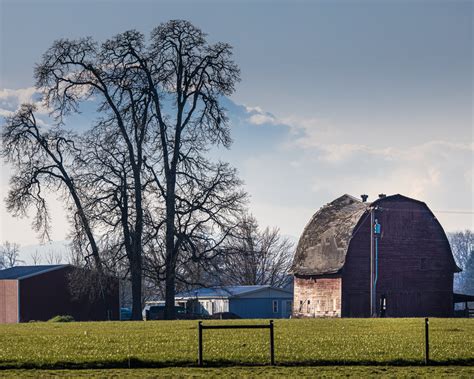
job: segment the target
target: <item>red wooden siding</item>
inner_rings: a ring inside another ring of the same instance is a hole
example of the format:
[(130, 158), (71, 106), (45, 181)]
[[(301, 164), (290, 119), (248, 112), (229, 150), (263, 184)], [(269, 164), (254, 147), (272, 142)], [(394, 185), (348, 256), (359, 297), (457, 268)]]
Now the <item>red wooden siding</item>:
[[(376, 211), (376, 217), (383, 228), (379, 244), (379, 257), (378, 261), (379, 275), (377, 286), (377, 299), (385, 294), (387, 301), (387, 317), (441, 316), (448, 317), (453, 315), (452, 295), (454, 263), (448, 241), (439, 223), (423, 203), (407, 199), (387, 199), (387, 201), (382, 200), (377, 203), (380, 209)], [(369, 294), (370, 284), (370, 217), (363, 218), (359, 230), (351, 241), (342, 272), (343, 276), (342, 295), (343, 300), (342, 315), (348, 317), (368, 317), (370, 310)], [(377, 300), (377, 310), (379, 307), (379, 301)]]
[(5, 323), (14, 323), (18, 322), (18, 282), (17, 280), (0, 280), (0, 324)]
[(68, 282), (68, 275), (74, 268), (70, 266), (25, 279), (20, 281), (20, 322), (26, 322), (32, 320), (47, 320), (57, 315), (71, 315), (77, 320), (81, 321), (96, 320), (105, 320), (109, 317), (113, 320), (119, 320), (119, 306), (118, 283), (116, 287), (110, 291), (107, 297), (107, 307), (110, 311), (108, 316), (106, 306), (99, 298), (95, 300), (86, 298), (76, 299), (70, 294)]

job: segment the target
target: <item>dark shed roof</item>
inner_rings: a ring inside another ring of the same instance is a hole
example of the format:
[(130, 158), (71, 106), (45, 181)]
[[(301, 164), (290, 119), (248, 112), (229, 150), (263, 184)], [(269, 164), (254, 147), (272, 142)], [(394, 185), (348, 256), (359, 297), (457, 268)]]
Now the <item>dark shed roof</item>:
[(328, 204), (324, 206), (314, 215), (306, 226), (298, 243), (292, 267), (293, 274), (308, 275), (315, 275), (332, 274), (337, 272), (343, 267), (349, 244), (353, 234), (354, 229), (361, 217), (366, 211), (370, 203), (363, 202), (349, 195), (345, 194)]
[(2, 270), (0, 270), (0, 280), (9, 279), (17, 280), (42, 274), (51, 271), (65, 267), (69, 265), (37, 265), (35, 266), (18, 266)]

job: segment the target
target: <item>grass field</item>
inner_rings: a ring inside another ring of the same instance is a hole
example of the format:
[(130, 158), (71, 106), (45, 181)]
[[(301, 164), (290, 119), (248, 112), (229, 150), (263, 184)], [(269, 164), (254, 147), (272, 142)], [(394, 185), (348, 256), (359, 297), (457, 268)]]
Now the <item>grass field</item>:
[(0, 371), (0, 377), (13, 378), (62, 378), (66, 377), (83, 378), (156, 378), (171, 377), (176, 378), (201, 377), (206, 378), (213, 377), (226, 378), (255, 377), (296, 378), (307, 377), (330, 378), (351, 377), (358, 378), (379, 377), (388, 378), (400, 377), (411, 378), (418, 377), (433, 378), (472, 378), (474, 374), (474, 366), (402, 366), (311, 366), (293, 367), (283, 366), (273, 367), (265, 366), (243, 367), (235, 367), (205, 368), (180, 368), (128, 369), (48, 370), (12, 370)]
[[(0, 326), (0, 369), (53, 369), (150, 368), (183, 367), (187, 370), (204, 370), (192, 367), (197, 363), (197, 321), (155, 321), (145, 322), (32, 323)], [(268, 370), (311, 370), (310, 366), (338, 365), (361, 366), (417, 366), (422, 364), (424, 349), (424, 319), (312, 319), (308, 320), (275, 320), (275, 346), (276, 364), (289, 367), (264, 368)], [(204, 359), (208, 369), (217, 368), (224, 371), (232, 366), (266, 365), (269, 361), (269, 345), (268, 330), (204, 330)], [(474, 366), (474, 320), (460, 319), (430, 319), (431, 360), (434, 366), (465, 365)], [(263, 323), (268, 321), (248, 320), (230, 320), (226, 321), (206, 321), (203, 323)], [(398, 367), (393, 370), (426, 369), (420, 368)], [(241, 369), (255, 371), (257, 367), (244, 367)], [(472, 367), (468, 367), (466, 372), (473, 374)]]

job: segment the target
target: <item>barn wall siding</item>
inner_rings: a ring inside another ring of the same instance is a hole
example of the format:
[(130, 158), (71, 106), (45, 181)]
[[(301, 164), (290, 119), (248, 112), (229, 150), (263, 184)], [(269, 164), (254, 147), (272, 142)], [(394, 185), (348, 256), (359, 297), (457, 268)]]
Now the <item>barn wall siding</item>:
[(75, 299), (70, 293), (69, 288), (68, 275), (74, 268), (70, 267), (66, 267), (61, 269), (52, 271), (21, 280), (20, 289), (20, 322), (27, 322), (31, 320), (45, 321), (57, 315), (71, 315), (77, 320), (83, 321), (96, 320), (105, 320), (109, 317), (113, 320), (119, 320), (119, 305), (118, 282), (116, 287), (107, 298), (110, 313), (107, 315), (106, 308), (102, 300), (85, 298), (79, 299)]
[[(375, 217), (381, 225), (382, 232), (379, 241), (378, 266), (378, 278), (376, 292), (376, 311), (380, 315), (380, 300), (383, 295), (386, 299), (386, 317), (449, 317), (453, 316), (453, 274), (457, 270), (447, 238), (441, 226), (427, 206), (422, 202), (399, 195), (394, 195), (375, 201), (371, 206), (377, 206)], [(337, 273), (340, 277), (341, 304), (333, 316), (352, 317), (370, 317), (370, 214), (367, 210), (360, 218), (356, 226), (349, 244), (342, 269)], [(299, 273), (295, 270), (295, 288), (294, 315), (308, 317), (323, 316), (315, 308), (318, 297), (327, 292), (326, 297), (337, 296), (336, 280), (318, 274), (318, 267), (308, 267), (307, 269), (315, 270), (314, 275), (303, 276), (304, 272)], [(337, 231), (339, 222), (337, 214), (332, 219), (326, 222)]]
[(0, 324), (9, 323), (18, 323), (18, 280), (0, 280)]
[(341, 277), (295, 277), (294, 288), (294, 298), (293, 313), (295, 317), (341, 317), (341, 291), (342, 281)]
[[(382, 295), (386, 296), (387, 306), (386, 317), (417, 317), (428, 316), (449, 317), (453, 315), (452, 296), (453, 284), (453, 264), (451, 251), (443, 230), (424, 204), (416, 201), (379, 201), (380, 209), (374, 214), (383, 229), (379, 243), (378, 265), (379, 271), (376, 295), (378, 313), (380, 309), (379, 299)], [(370, 317), (370, 218), (367, 216), (350, 243), (343, 272), (343, 310), (342, 315), (348, 317)]]

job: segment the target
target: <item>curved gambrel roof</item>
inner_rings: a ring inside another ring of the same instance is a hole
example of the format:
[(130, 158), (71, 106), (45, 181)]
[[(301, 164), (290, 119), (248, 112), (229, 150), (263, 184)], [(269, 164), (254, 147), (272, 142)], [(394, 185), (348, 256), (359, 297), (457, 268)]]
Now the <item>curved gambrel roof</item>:
[(320, 275), (337, 273), (344, 265), (349, 243), (351, 239), (355, 228), (362, 216), (370, 205), (370, 203), (365, 203), (349, 195), (346, 194), (319, 209), (314, 215), (306, 226), (298, 243), (292, 266), (292, 273), (302, 275)]
[(380, 210), (393, 211), (401, 211), (405, 209), (397, 209), (390, 206), (392, 202), (408, 201), (420, 204), (436, 224), (442, 234), (446, 244), (446, 248), (449, 252), (453, 272), (461, 271), (456, 265), (444, 230), (435, 216), (424, 202), (398, 194), (381, 198), (371, 203), (366, 203), (346, 194), (319, 209), (314, 215), (306, 226), (298, 243), (291, 270), (295, 275), (321, 275), (337, 273), (344, 265), (350, 242), (358, 227), (365, 219), (363, 214), (368, 214), (369, 207), (376, 207)]

